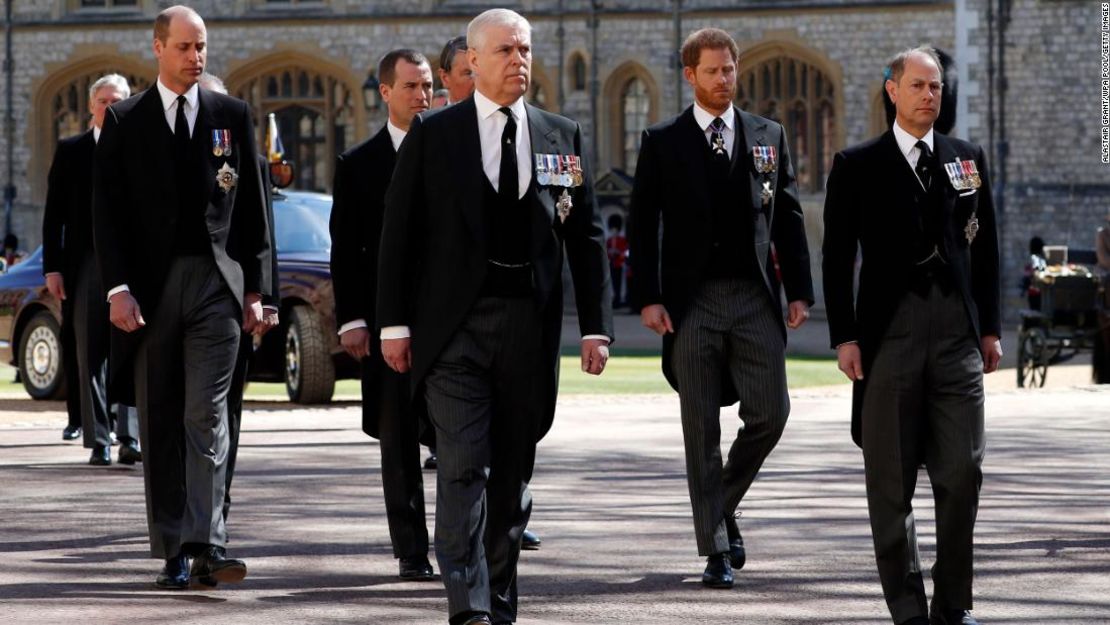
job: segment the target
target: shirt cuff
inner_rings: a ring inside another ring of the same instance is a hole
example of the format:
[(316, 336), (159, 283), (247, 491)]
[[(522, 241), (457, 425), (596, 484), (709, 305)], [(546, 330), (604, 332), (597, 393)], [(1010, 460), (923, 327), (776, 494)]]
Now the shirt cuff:
[(392, 326), (388, 327), (383, 327), (381, 331), (380, 338), (383, 340), (389, 340), (407, 338), (411, 338), (411, 329), (407, 326)]
[(590, 335), (586, 335), (582, 337), (582, 341), (589, 340), (602, 340), (607, 343), (611, 343), (611, 338), (605, 335), (595, 334)]
[(351, 330), (368, 327), (365, 319), (357, 319), (352, 321), (342, 324), (337, 333), (337, 334), (341, 335)]
[(278, 313), (279, 309), (275, 306), (271, 305), (263, 305), (263, 310), (265, 311), (269, 311), (273, 313)]
[(849, 345), (858, 344), (858, 341), (854, 340), (850, 341), (848, 341), (841, 343), (837, 345), (837, 349), (842, 346)]
[(111, 289), (107, 293), (107, 300), (110, 302), (112, 296), (118, 293), (123, 292), (129, 292), (129, 288), (127, 284), (122, 284)]
[(47, 277), (53, 275), (62, 275), (61, 272), (53, 271), (52, 272), (48, 272), (44, 273), (44, 277)]

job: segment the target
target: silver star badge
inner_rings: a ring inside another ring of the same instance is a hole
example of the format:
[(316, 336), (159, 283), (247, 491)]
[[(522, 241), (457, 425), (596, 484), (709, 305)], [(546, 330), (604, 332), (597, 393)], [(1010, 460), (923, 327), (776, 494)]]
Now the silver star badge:
[(237, 184), (238, 176), (234, 168), (225, 162), (217, 172), (216, 179), (220, 187), (225, 193), (229, 193)]

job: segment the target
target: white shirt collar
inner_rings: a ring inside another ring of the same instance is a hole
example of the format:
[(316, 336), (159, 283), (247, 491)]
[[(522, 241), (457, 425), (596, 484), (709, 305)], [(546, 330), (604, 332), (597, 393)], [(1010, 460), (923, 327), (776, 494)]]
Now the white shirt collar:
[[(176, 102), (178, 95), (163, 84), (159, 78), (156, 83), (163, 106), (163, 111), (168, 111)], [(199, 93), (199, 89), (198, 84), (194, 83), (184, 95), (186, 100), (186, 104), (187, 110), (196, 110), (198, 105)]]
[[(709, 112), (695, 102), (693, 111), (695, 119), (699, 126), (703, 131), (707, 131), (711, 123), (717, 116)], [(736, 110), (730, 106), (729, 111), (720, 117), (724, 122), (725, 126), (730, 130), (734, 130)]]
[[(477, 90), (474, 91), (474, 99), (479, 118), (485, 120), (498, 111), (502, 106), (493, 101)], [(526, 119), (526, 112), (523, 95), (509, 106), (515, 120), (519, 125), (522, 120)]]
[(101, 135), (101, 127), (93, 125), (93, 129), (94, 143), (98, 143), (100, 135)]
[[(893, 133), (900, 149), (904, 156), (910, 159), (910, 153), (916, 146), (916, 144), (919, 140), (899, 125), (896, 120), (893, 125)], [(920, 140), (924, 141), (931, 151), (935, 152), (934, 145), (934, 135), (933, 130), (931, 127), (924, 137)]]
[(407, 131), (401, 129), (395, 125), (391, 121), (387, 121), (387, 130), (390, 136), (393, 147), (395, 152), (398, 151), (401, 144), (407, 134)]

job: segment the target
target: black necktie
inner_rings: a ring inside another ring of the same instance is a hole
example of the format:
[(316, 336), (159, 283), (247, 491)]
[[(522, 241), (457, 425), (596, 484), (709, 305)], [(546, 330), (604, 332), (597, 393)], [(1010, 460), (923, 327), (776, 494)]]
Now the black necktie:
[(187, 154), (190, 138), (190, 134), (185, 112), (186, 99), (183, 95), (177, 97), (177, 107), (174, 130), (175, 138), (175, 143), (179, 156), (183, 157)]
[(920, 140), (914, 145), (919, 149), (920, 153), (915, 171), (921, 182), (925, 190), (929, 191), (931, 187), (932, 169), (932, 153), (927, 144)]
[(714, 159), (718, 161), (729, 162), (729, 156), (726, 147), (724, 136), (725, 123), (722, 118), (718, 117), (711, 122), (710, 127), (712, 131), (710, 139), (710, 147)]
[(509, 107), (503, 107), (498, 110), (508, 118), (501, 139), (501, 153), (498, 194), (504, 200), (515, 203), (518, 199), (518, 179), (516, 145), (516, 123)]

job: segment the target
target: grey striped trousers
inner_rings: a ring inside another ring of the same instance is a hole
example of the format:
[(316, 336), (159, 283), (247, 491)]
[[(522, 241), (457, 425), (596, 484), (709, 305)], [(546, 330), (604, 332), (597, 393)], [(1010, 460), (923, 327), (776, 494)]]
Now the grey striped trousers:
[[(764, 285), (751, 279), (710, 279), (703, 284), (676, 329), (671, 365), (678, 383), (685, 448), (687, 476), (699, 555), (706, 556), (730, 550), (724, 518), (732, 516), (784, 429), (789, 412), (785, 367), (785, 342), (776, 316), (781, 314), (777, 305), (773, 305)], [(739, 414), (741, 422), (723, 467), (720, 444), (721, 432), (720, 424), (722, 383), (732, 383), (740, 399)]]

